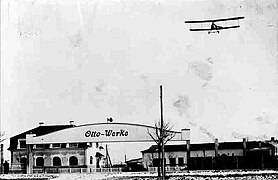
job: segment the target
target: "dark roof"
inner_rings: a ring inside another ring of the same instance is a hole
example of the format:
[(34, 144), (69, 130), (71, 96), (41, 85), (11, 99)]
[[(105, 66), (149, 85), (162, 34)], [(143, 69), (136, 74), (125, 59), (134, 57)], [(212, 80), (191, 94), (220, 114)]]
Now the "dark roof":
[(98, 152), (96, 152), (95, 157), (104, 157), (104, 155)]
[(131, 159), (126, 161), (126, 163), (133, 163), (142, 162), (142, 158), (137, 158), (135, 159)]
[[(243, 142), (222, 142), (224, 143), (219, 143), (218, 150), (231, 149), (243, 149)], [(207, 150), (214, 150), (215, 148), (215, 143), (203, 143), (201, 144), (190, 144), (190, 151)], [(178, 145), (165, 145), (164, 149), (166, 151), (164, 152), (169, 152), (186, 151), (186, 144), (182, 144)], [(249, 149), (258, 148), (260, 142), (256, 141), (248, 141), (250, 142), (246, 142), (246, 148)], [(157, 152), (158, 150), (157, 145), (152, 145), (151, 147), (145, 150), (141, 151), (143, 153), (153, 152)], [(272, 147), (272, 145), (268, 143), (261, 142), (261, 146), (264, 147)]]
[(36, 136), (41, 136), (47, 134), (64, 129), (69, 128), (71, 128), (75, 126), (73, 125), (54, 125), (46, 126), (42, 125), (44, 126), (39, 126), (37, 127), (22, 133), (17, 135), (10, 138), (10, 148), (9, 146), (8, 150), (16, 149), (17, 147), (18, 139), (24, 139), (26, 138), (26, 134), (36, 134)]
[[(182, 144), (184, 145), (180, 144), (182, 145), (165, 145), (164, 147), (164, 151), (167, 152), (171, 152), (182, 151), (186, 151), (186, 145)], [(157, 145), (152, 145), (151, 147), (145, 150), (141, 151), (143, 153), (153, 152), (157, 152), (158, 150)]]

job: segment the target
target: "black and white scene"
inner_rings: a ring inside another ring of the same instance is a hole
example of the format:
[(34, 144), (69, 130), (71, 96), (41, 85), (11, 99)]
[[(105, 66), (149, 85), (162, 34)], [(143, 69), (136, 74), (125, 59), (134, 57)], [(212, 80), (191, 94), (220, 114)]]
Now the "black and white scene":
[(29, 0), (1, 0), (1, 68), (0, 165), (0, 179), (32, 180), (173, 180), (278, 180), (278, 0), (236, 0), (232, 1), (214, 0)]

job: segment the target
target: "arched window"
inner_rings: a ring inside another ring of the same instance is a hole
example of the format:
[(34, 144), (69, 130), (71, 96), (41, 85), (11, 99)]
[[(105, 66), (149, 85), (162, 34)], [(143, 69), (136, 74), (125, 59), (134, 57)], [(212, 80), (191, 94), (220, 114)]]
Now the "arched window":
[(53, 158), (53, 166), (61, 166), (61, 159), (60, 158), (56, 156), (56, 157)]
[(78, 158), (74, 156), (71, 156), (69, 159), (69, 165), (72, 166), (77, 166), (78, 164)]
[(27, 158), (25, 157), (21, 157), (20, 160), (21, 165), (22, 164), (26, 164), (27, 162)]
[(36, 166), (44, 166), (44, 158), (42, 157), (37, 157), (36, 162)]

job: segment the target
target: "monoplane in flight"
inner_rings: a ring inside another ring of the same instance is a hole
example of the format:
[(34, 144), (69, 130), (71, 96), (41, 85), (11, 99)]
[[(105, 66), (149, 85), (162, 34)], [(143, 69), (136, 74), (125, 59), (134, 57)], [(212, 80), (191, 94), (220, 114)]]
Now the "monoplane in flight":
[[(185, 21), (185, 23), (196, 24), (194, 23), (200, 24), (201, 28), (191, 28), (191, 25), (190, 27), (190, 31), (208, 31), (208, 34), (213, 33), (219, 33), (220, 31), (221, 30), (235, 28), (239, 28), (239, 21), (240, 19), (244, 19), (244, 17), (233, 17), (231, 18), (216, 19), (210, 20), (203, 20), (189, 21)], [(216, 22), (231, 21), (236, 21), (237, 19), (238, 23), (236, 25), (224, 26), (217, 25), (215, 24)], [(212, 23), (210, 24), (208, 26), (208, 23)]]

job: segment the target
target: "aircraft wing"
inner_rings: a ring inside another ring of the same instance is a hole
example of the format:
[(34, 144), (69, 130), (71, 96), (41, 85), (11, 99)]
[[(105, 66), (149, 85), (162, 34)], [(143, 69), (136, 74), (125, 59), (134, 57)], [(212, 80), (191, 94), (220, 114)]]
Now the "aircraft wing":
[(191, 31), (212, 31), (217, 30), (215, 31), (219, 30), (228, 29), (234, 28), (238, 28), (241, 26), (229, 26), (227, 27), (221, 27), (218, 29), (214, 29), (208, 28), (198, 29), (194, 28), (188, 29)]
[(185, 23), (200, 23), (215, 22), (224, 21), (235, 20), (244, 19), (244, 17), (234, 17), (230, 18), (226, 18), (218, 19), (208, 20), (204, 20), (190, 21), (185, 21)]
[(188, 29), (191, 31), (210, 31), (212, 29)]
[(241, 27), (239, 26), (229, 26), (227, 27), (222, 27), (219, 29), (216, 30), (226, 29), (237, 28)]

